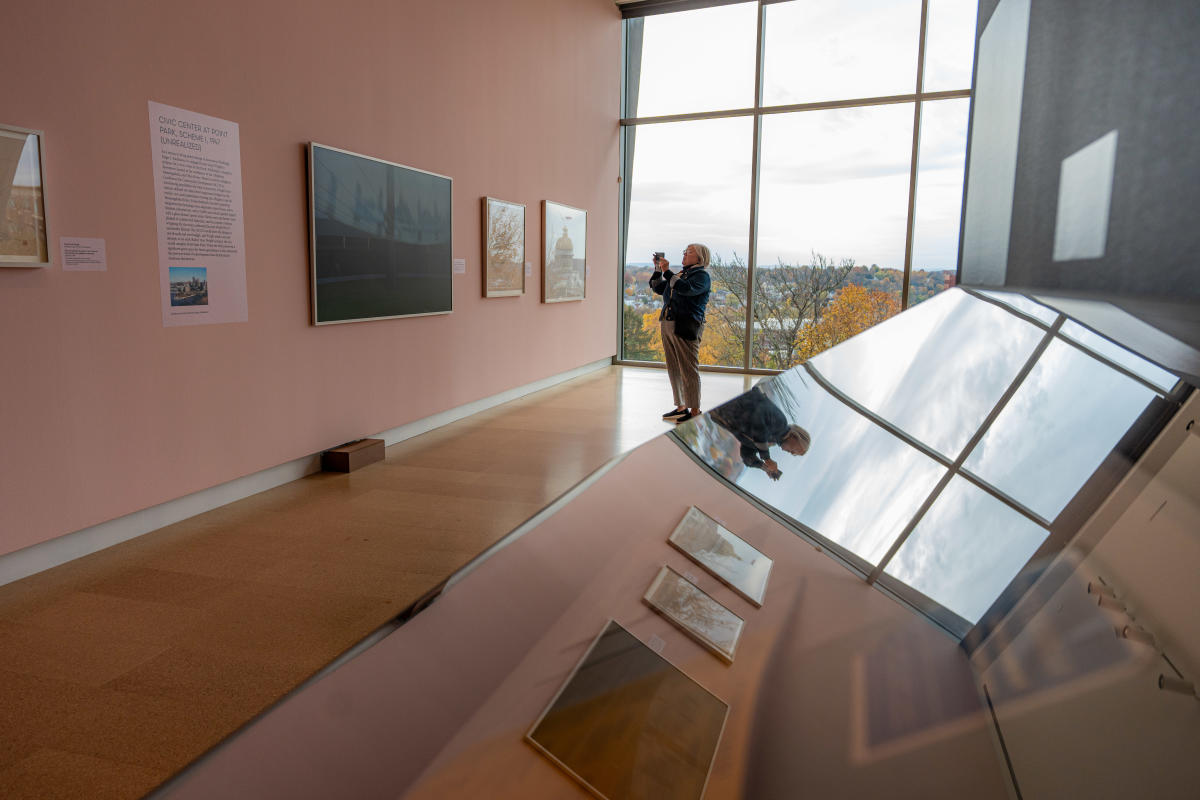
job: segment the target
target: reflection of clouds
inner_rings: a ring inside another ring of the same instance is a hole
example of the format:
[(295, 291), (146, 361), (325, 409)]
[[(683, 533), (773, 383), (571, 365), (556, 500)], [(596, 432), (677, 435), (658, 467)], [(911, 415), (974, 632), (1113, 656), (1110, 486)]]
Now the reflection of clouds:
[(748, 543), (704, 516), (693, 507), (689, 512), (683, 528), (672, 536), (672, 541), (700, 564), (738, 590), (760, 601), (773, 562)]
[[(1013, 380), (1045, 332), (1002, 309), (952, 289), (816, 357), (812, 363), (832, 385), (953, 460)], [(731, 471), (738, 444), (705, 417), (706, 447), (728, 446), (721, 454), (726, 477), (744, 490), (874, 564), (880, 558), (943, 473), (943, 467), (904, 444), (824, 391), (801, 367), (757, 384), (790, 420), (809, 429), (813, 442), (805, 457), (776, 456), (784, 477), (774, 483), (760, 470)], [(1154, 392), (1062, 341), (1053, 340), (966, 462), (965, 467), (1048, 519), (1054, 519), (1153, 399)], [(888, 566), (886, 571), (974, 623), (1045, 540), (1046, 530), (956, 475)]]
[(737, 481), (740, 487), (871, 562), (880, 557), (929, 492), (941, 471), (940, 466), (891, 436), (820, 389), (796, 369), (760, 384), (793, 421), (808, 429), (813, 442), (806, 456), (777, 455), (783, 478), (774, 483), (760, 470), (746, 470)]
[(1081, 325), (1068, 319), (1060, 330), (1063, 335), (1082, 344), (1157, 386), (1164, 391), (1170, 391), (1179, 380), (1175, 375), (1140, 357), (1128, 350), (1098, 335)]
[(978, 290), (982, 293), (1008, 306), (1024, 313), (1049, 325), (1053, 324), (1059, 315), (1056, 311), (1016, 293), (999, 291)]
[(965, 479), (956, 476), (927, 513), (887, 567), (886, 572), (912, 586), (971, 622), (977, 621), (1032, 555), (1047, 535), (1047, 531), (968, 483)]
[(1041, 337), (1042, 331), (1006, 312), (957, 290), (949, 290), (815, 357), (811, 362), (825, 378), (847, 395), (949, 458), (955, 457), (1003, 393)]
[(1136, 420), (1154, 395), (1152, 391), (1066, 344), (1054, 340), (966, 462), (964, 466), (1050, 520), (1057, 515)]

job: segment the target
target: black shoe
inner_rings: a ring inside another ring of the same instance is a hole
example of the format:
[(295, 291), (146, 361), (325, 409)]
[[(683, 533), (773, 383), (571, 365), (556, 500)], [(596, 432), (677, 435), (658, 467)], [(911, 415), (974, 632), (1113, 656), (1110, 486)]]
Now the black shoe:
[(688, 413), (687, 409), (673, 409), (661, 415), (664, 421), (673, 421), (677, 418)]
[(673, 421), (677, 424), (685, 422), (698, 416), (690, 411), (686, 411), (681, 414), (683, 415), (673, 418)]

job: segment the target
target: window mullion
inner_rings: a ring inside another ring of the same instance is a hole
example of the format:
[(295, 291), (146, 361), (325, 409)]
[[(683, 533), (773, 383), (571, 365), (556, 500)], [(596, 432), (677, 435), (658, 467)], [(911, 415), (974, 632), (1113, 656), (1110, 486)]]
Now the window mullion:
[(892, 558), (904, 543), (944, 488), (959, 471), (971, 453), (1012, 398), (1050, 344), (1056, 337), (1065, 319), (1061, 314), (1050, 327), (1008, 387), (955, 460), (950, 469), (934, 489), (894, 542), (867, 579), (867, 583), (875, 583)]
[(907, 221), (901, 297), (901, 312), (908, 307), (911, 278), (915, 223), (915, 208), (918, 174), (919, 149), (921, 132), (922, 104), (920, 97), (923, 91), (923, 72), (925, 57), (928, 15), (928, 0), (922, 0), (921, 5), (920, 28), (917, 59), (916, 84), (917, 99), (914, 105), (914, 114)]
[(760, 0), (757, 11), (756, 67), (755, 71), (754, 112), (752, 130), (751, 188), (750, 195), (748, 251), (747, 255), (746, 298), (743, 363), (743, 370), (750, 370), (752, 361), (754, 289), (757, 249), (758, 205), (759, 195), (763, 76), (764, 58), (765, 4)]

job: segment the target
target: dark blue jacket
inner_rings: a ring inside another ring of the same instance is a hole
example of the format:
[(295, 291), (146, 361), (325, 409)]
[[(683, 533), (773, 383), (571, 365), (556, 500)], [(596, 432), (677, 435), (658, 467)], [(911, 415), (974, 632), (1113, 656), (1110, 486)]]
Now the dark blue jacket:
[(711, 292), (711, 280), (707, 270), (701, 266), (684, 267), (672, 285), (671, 279), (675, 274), (668, 269), (664, 272), (654, 272), (649, 281), (652, 291), (663, 296), (663, 308), (659, 318), (676, 321), (675, 332), (681, 338), (695, 340), (699, 327), (704, 322), (707, 303)]

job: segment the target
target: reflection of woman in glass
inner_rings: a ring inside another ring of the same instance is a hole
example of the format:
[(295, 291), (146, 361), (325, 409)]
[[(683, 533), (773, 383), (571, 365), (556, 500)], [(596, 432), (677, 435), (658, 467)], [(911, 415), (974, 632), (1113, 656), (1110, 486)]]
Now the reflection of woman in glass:
[(649, 281), (652, 290), (663, 297), (663, 309), (660, 315), (660, 330), (666, 364), (676, 407), (662, 416), (664, 420), (679, 423), (700, 415), (700, 379), (698, 367), (699, 349), (712, 282), (707, 271), (711, 258), (709, 248), (700, 244), (690, 244), (683, 253), (681, 272), (673, 273), (667, 260), (657, 253), (654, 259), (654, 272)]
[(807, 452), (811, 439), (807, 431), (798, 425), (788, 423), (784, 413), (757, 386), (748, 392), (722, 405), (710, 413), (711, 418), (734, 435), (741, 445), (740, 454), (743, 463), (749, 467), (763, 469), (772, 480), (777, 480), (783, 475), (777, 464), (770, 456), (770, 447), (777, 445), (791, 455), (802, 456)]

